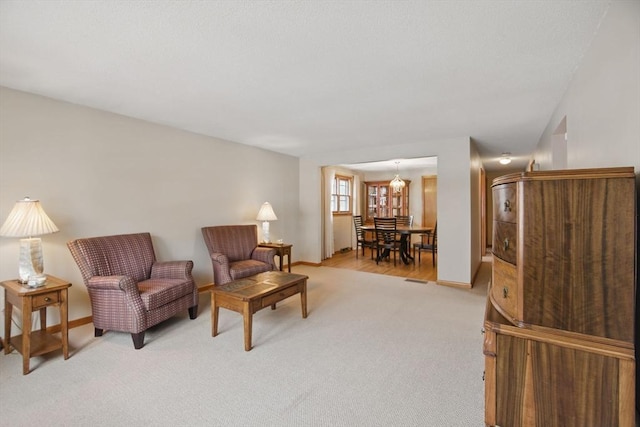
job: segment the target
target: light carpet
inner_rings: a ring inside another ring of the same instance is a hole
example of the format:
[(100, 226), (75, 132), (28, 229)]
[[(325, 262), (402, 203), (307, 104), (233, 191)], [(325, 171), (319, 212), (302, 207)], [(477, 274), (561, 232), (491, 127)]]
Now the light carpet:
[(0, 425), (5, 426), (113, 426), (117, 425), (200, 426), (483, 426), (483, 384), (482, 325), (487, 286), (483, 282), (469, 290), (406, 281), (402, 278), (327, 267), (296, 266), (293, 272), (308, 275), (308, 319), (302, 319), (299, 294), (279, 303), (277, 310), (264, 309), (253, 316), (253, 350), (244, 352), (242, 315), (220, 308), (219, 335), (212, 339), (209, 294), (202, 294), (198, 319), (191, 321), (185, 313), (147, 331), (144, 349), (134, 350), (130, 334), (109, 332), (94, 339), (92, 324), (70, 330), (71, 356), (66, 362), (59, 351), (31, 359), (32, 373), (22, 376), (21, 357), (17, 352), (0, 356)]

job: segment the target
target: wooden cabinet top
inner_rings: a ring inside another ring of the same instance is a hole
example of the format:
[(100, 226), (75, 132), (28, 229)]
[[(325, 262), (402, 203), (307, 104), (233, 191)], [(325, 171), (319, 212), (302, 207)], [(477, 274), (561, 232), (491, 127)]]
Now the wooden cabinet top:
[(518, 181), (543, 180), (578, 179), (618, 178), (631, 177), (635, 177), (634, 171), (634, 167), (616, 167), (614, 168), (573, 169), (524, 172), (514, 173), (498, 177), (493, 180), (493, 186), (506, 183)]

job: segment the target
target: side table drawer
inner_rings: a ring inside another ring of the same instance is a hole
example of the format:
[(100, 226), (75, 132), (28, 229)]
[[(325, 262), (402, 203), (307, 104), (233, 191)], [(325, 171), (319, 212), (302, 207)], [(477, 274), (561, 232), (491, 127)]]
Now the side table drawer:
[(279, 292), (266, 296), (262, 300), (262, 307), (266, 307), (276, 303), (285, 299), (300, 292), (300, 288), (298, 284), (285, 289), (279, 291)]
[(34, 296), (32, 299), (32, 306), (34, 310), (42, 308), (50, 305), (59, 303), (59, 292), (55, 291), (54, 292), (50, 292)]

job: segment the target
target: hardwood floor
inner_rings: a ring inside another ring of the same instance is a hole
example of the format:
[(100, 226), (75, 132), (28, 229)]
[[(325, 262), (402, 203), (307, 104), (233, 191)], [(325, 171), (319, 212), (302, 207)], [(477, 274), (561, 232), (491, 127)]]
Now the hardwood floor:
[(366, 272), (390, 275), (404, 277), (412, 279), (435, 282), (437, 279), (437, 262), (435, 267), (432, 266), (432, 261), (430, 253), (422, 252), (422, 262), (418, 264), (417, 253), (415, 261), (406, 266), (399, 258), (394, 268), (393, 261), (382, 261), (376, 265), (375, 259), (371, 259), (370, 251), (365, 248), (365, 256), (360, 252), (357, 260), (355, 250), (348, 251), (343, 253), (336, 253), (332, 258), (322, 261), (323, 266), (356, 270)]

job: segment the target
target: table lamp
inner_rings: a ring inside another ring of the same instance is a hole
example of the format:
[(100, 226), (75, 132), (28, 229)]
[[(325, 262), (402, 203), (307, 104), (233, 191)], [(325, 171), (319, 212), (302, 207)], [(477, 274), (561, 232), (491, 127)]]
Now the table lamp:
[(46, 279), (43, 273), (43, 260), (41, 240), (38, 236), (58, 232), (59, 230), (43, 209), (39, 201), (26, 197), (22, 200), (17, 201), (6, 220), (0, 229), (0, 236), (11, 237), (20, 237), (19, 276), (19, 282), (34, 287), (43, 285)]
[(272, 207), (269, 202), (265, 202), (261, 207), (255, 220), (263, 221), (262, 225), (263, 235), (263, 239), (264, 243), (270, 243), (269, 230), (269, 221), (273, 221), (278, 220), (274, 212)]

